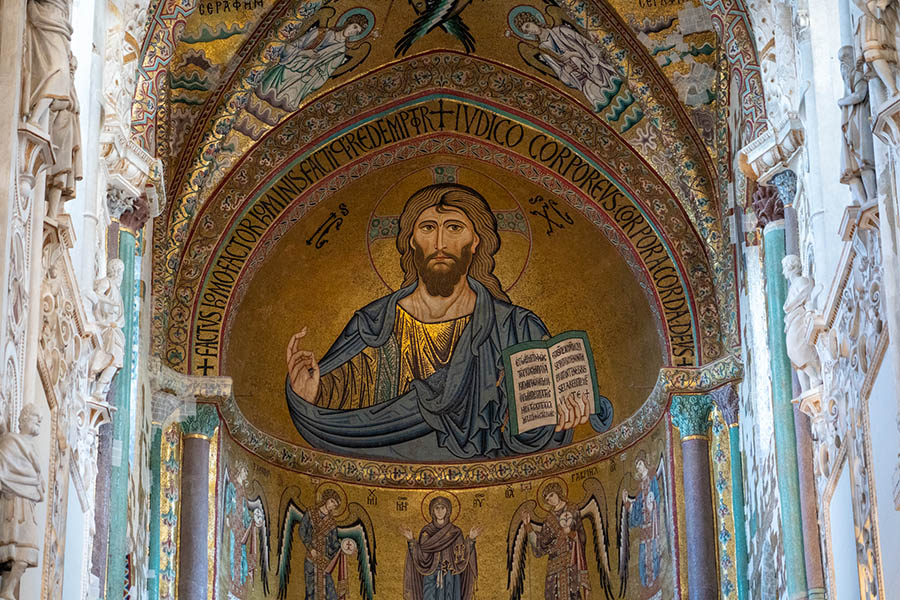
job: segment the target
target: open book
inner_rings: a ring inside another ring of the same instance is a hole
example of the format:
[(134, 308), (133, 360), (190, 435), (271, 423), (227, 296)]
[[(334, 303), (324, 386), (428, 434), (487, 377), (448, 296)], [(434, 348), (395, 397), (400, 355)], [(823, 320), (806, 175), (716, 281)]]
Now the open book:
[(591, 414), (608, 412), (608, 399), (599, 395), (594, 360), (586, 332), (574, 330), (565, 332), (547, 340), (525, 342), (503, 349), (506, 391), (511, 432), (516, 435), (542, 426), (584, 422)]

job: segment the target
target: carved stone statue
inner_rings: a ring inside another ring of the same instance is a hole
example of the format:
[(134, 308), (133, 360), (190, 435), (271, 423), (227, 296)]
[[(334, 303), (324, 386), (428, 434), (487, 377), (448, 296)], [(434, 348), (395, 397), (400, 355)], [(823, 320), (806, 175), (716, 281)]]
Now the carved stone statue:
[[(75, 59), (70, 50), (72, 27), (70, 23), (71, 0), (28, 0), (26, 40), (25, 87), (23, 113), (28, 120), (41, 126), (46, 124), (53, 148), (55, 162), (49, 169), (47, 183), (48, 215), (57, 216), (62, 211), (62, 203), (75, 196), (75, 181), (82, 178), (79, 108), (74, 85)], [(48, 110), (50, 115), (44, 120)]]
[(787, 352), (793, 366), (797, 372), (801, 388), (804, 392), (821, 384), (821, 367), (819, 357), (814, 346), (808, 343), (806, 333), (815, 311), (810, 305), (814, 287), (812, 280), (802, 275), (799, 256), (789, 255), (782, 260), (783, 271), (789, 286), (787, 297), (783, 308), (785, 313), (785, 331)]
[(853, 0), (863, 13), (860, 22), (859, 42), (862, 48), (864, 60), (869, 64), (884, 84), (889, 96), (894, 96), (898, 94), (896, 79), (896, 68), (898, 57), (896, 46), (896, 38), (899, 24), (896, 0)]
[(96, 296), (94, 300), (93, 314), (101, 330), (101, 346), (93, 356), (88, 374), (91, 379), (97, 378), (94, 396), (104, 396), (115, 373), (124, 363), (125, 339), (123, 330), (124, 324), (124, 307), (120, 289), (124, 271), (124, 263), (118, 259), (110, 259), (107, 268), (108, 275), (95, 283), (94, 292)]
[(19, 418), (19, 433), (8, 432), (0, 435), (0, 565), (4, 565), (4, 570), (0, 570), (0, 597), (4, 600), (17, 600), (19, 581), (25, 570), (38, 564), (38, 551), (41, 535), (35, 512), (35, 505), (43, 501), (45, 490), (41, 470), (40, 457), (36, 443), (40, 430), (41, 417), (32, 403), (24, 405)]
[(840, 68), (845, 88), (845, 95), (838, 102), (842, 112), (842, 124), (843, 144), (841, 158), (841, 182), (850, 186), (855, 203), (864, 205), (868, 199), (875, 199), (877, 194), (874, 166), (874, 154), (870, 120), (868, 84), (862, 72), (861, 65), (855, 61), (853, 46), (843, 46), (839, 51)]

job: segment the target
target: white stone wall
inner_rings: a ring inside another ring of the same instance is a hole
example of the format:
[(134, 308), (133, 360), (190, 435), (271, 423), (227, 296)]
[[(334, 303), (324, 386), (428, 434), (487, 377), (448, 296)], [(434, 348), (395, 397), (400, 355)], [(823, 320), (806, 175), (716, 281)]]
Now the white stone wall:
[[(854, 203), (849, 186), (841, 183), (842, 113), (837, 101), (847, 95), (837, 55), (842, 46), (854, 45), (856, 57), (862, 59), (861, 9), (851, 0), (792, 1), (756, 0), (749, 3), (762, 70), (771, 125), (787, 105), (784, 81), (792, 61), (800, 95), (795, 104), (805, 139), (803, 150), (783, 163), (798, 176), (798, 193), (794, 205), (798, 216), (800, 256), (804, 274), (816, 280), (817, 292), (808, 306), (816, 313), (805, 343), (815, 344), (823, 367), (823, 385), (804, 396), (804, 410), (812, 415), (819, 526), (824, 540), (826, 585), (834, 598), (891, 598), (900, 576), (890, 565), (900, 548), (900, 513), (896, 511), (900, 433), (897, 426), (898, 403), (897, 334), (888, 349), (883, 329), (898, 329), (896, 264), (891, 265), (892, 242), (897, 236), (896, 203), (896, 155), (891, 140), (874, 142), (878, 197)], [(765, 339), (749, 334), (745, 340), (747, 402), (742, 443), (750, 469), (766, 462), (767, 451), (745, 427), (758, 430), (772, 396), (751, 391), (760, 388), (767, 364), (760, 362)], [(870, 63), (861, 63), (867, 78), (872, 117), (868, 124), (878, 127), (879, 114), (892, 105)], [(759, 294), (753, 274), (757, 249), (744, 248), (747, 270), (744, 300), (752, 309)], [(761, 544), (751, 536), (751, 569), (769, 557), (755, 556)], [(749, 498), (760, 497), (759, 482), (752, 473), (747, 480)], [(745, 332), (759, 317), (743, 312)]]

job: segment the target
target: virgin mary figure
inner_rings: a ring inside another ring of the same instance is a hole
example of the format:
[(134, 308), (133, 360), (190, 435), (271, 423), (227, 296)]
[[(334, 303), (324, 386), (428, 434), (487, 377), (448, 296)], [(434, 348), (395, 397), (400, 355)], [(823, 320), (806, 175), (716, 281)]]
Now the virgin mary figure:
[(402, 530), (408, 541), (408, 550), (404, 574), (403, 600), (473, 600), (477, 573), (477, 561), (475, 549), (475, 539), (479, 533), (479, 528), (472, 528), (468, 539), (451, 520), (452, 505), (449, 499), (443, 496), (437, 496), (430, 501), (428, 510), (432, 521), (424, 526), (416, 540), (409, 529)]
[(267, 70), (258, 85), (257, 94), (265, 100), (286, 110), (293, 111), (298, 109), (303, 99), (320, 88), (346, 60), (347, 42), (351, 41), (361, 34), (368, 26), (368, 18), (362, 14), (353, 14), (339, 28), (313, 27), (305, 33), (285, 46), (278, 63)]

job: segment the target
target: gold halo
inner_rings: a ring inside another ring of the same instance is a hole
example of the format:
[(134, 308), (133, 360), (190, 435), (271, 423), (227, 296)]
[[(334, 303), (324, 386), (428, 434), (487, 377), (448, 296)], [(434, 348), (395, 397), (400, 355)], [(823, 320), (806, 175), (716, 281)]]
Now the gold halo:
[[(394, 291), (399, 288), (403, 278), (394, 234), (388, 236), (384, 234), (373, 240), (373, 231), (377, 231), (379, 222), (383, 222), (383, 233), (395, 227), (387, 219), (396, 219), (402, 212), (407, 200), (415, 191), (437, 182), (435, 169), (450, 169), (454, 175), (446, 181), (471, 186), (485, 196), (494, 211), (517, 211), (525, 216), (526, 210), (507, 186), (487, 173), (476, 168), (476, 164), (464, 163), (453, 157), (436, 155), (434, 165), (418, 169), (397, 180), (387, 187), (378, 199), (369, 217), (369, 224), (366, 242), (371, 266), (386, 288)], [(501, 242), (500, 250), (495, 257), (496, 263), (495, 272), (501, 279), (504, 291), (512, 289), (525, 272), (530, 258), (531, 248), (531, 234), (530, 225), (526, 218), (523, 224), (526, 229), (524, 234), (528, 242), (524, 249), (516, 245), (502, 242), (520, 234), (504, 230), (498, 231)]]
[(456, 495), (446, 490), (433, 490), (426, 495), (423, 499), (421, 506), (422, 515), (426, 522), (431, 522), (431, 516), (428, 510), (428, 506), (433, 499), (440, 496), (448, 498), (451, 504), (451, 512), (449, 516), (449, 521), (452, 522), (458, 517), (461, 511), (460, 501)]
[(346, 493), (340, 485), (329, 481), (324, 481), (316, 488), (315, 497), (315, 508), (319, 508), (323, 492), (327, 489), (332, 489), (336, 491), (341, 498), (340, 512), (332, 516), (337, 518), (344, 514), (347, 509), (347, 498)]
[(563, 491), (564, 499), (568, 501), (568, 488), (566, 482), (562, 479), (558, 477), (552, 477), (543, 481), (542, 481), (537, 490), (537, 497), (536, 499), (539, 506), (546, 511), (550, 512), (553, 508), (547, 505), (544, 499), (544, 490), (551, 482), (555, 482), (559, 483)]

